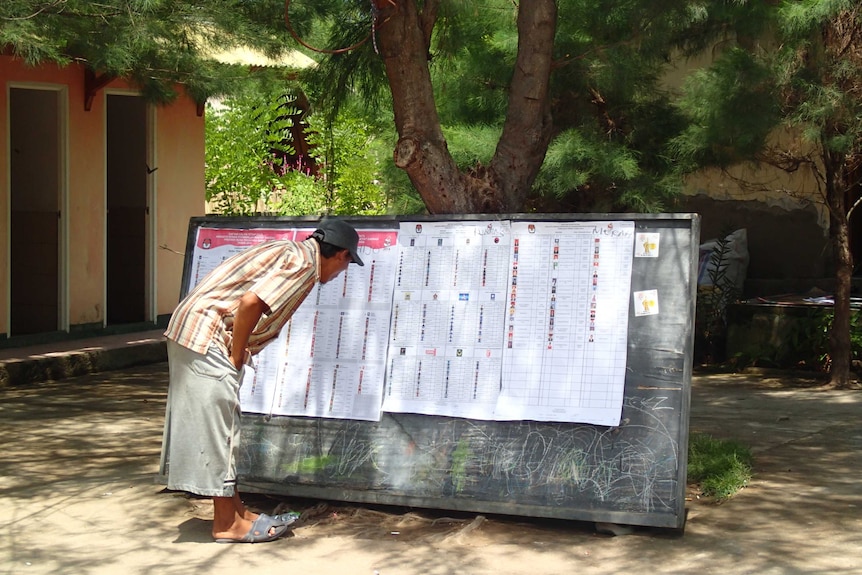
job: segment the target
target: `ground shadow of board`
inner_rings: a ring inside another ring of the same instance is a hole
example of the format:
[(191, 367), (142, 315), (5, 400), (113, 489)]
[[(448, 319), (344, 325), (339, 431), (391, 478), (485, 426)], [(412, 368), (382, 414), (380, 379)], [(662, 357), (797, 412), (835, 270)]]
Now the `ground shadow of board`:
[[(659, 314), (639, 316), (630, 305), (624, 399), (619, 427), (522, 421), (504, 422), (421, 415), (384, 413), (380, 422), (244, 415), (242, 454), (239, 463), (241, 481), (246, 489), (277, 494), (350, 501), (660, 527), (680, 530), (684, 528), (688, 431), (699, 232), (699, 216), (690, 214), (645, 215), (641, 214), (512, 215), (500, 218), (546, 221), (634, 221), (636, 231), (660, 234), (659, 257), (633, 257), (631, 291), (657, 290), (661, 308)], [(357, 227), (379, 223), (372, 218), (353, 221)]]

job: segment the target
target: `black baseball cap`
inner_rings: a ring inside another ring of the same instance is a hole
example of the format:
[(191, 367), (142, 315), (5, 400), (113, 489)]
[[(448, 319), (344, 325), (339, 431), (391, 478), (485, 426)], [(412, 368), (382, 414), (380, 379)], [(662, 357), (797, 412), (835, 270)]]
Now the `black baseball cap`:
[(336, 247), (346, 249), (350, 253), (353, 263), (363, 266), (365, 265), (357, 253), (359, 236), (356, 230), (350, 225), (342, 220), (335, 218), (328, 218), (320, 221), (317, 229), (313, 232), (312, 236), (323, 242), (330, 244)]

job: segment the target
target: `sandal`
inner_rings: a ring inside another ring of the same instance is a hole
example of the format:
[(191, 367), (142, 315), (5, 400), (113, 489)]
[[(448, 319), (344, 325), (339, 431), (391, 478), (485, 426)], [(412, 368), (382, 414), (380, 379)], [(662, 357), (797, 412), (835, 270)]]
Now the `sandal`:
[(282, 522), (275, 519), (264, 514), (260, 514), (258, 518), (253, 522), (251, 527), (247, 533), (241, 539), (223, 538), (216, 538), (214, 542), (221, 543), (256, 543), (273, 541), (283, 536), (288, 530), (288, 526)]

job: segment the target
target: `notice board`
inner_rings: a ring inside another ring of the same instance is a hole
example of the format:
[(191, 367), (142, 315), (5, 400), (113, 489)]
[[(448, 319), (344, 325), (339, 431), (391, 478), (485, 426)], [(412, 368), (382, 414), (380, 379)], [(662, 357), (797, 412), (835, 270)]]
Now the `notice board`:
[[(278, 340), (263, 353), (242, 386), (243, 419), (240, 479), (246, 490), (349, 501), (628, 524), (680, 529), (684, 525), (689, 407), (700, 218), (692, 214), (519, 214), (502, 216), (378, 217), (348, 219), (361, 234), (360, 251), (367, 266), (313, 292)], [(303, 239), (314, 229), (317, 219), (274, 217), (234, 218), (214, 216), (190, 220), (183, 294), (221, 260), (267, 238)], [(336, 385), (353, 391), (335, 393)]]

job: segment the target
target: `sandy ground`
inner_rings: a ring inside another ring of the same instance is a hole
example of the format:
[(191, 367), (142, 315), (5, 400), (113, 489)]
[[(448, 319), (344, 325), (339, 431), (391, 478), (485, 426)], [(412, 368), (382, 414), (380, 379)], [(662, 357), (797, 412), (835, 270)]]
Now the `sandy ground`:
[(862, 482), (858, 479), (862, 465), (861, 391), (823, 391), (812, 381), (751, 375), (697, 375), (693, 383), (691, 429), (751, 444), (757, 460), (752, 485), (721, 506), (691, 496), (685, 534), (642, 528), (629, 535), (613, 536), (597, 532), (594, 524), (413, 509), (361, 506), (329, 501), (293, 500), (254, 494), (245, 498), (250, 507), (267, 512), (287, 508), (304, 512), (303, 522), (288, 538), (260, 545), (220, 545), (210, 541), (211, 502), (165, 491), (156, 481), (167, 377), (167, 364), (157, 364), (19, 388), (0, 389), (0, 574), (83, 574), (292, 573), (380, 575), (514, 575), (635, 573), (646, 569), (655, 574), (765, 574), (862, 573)]

